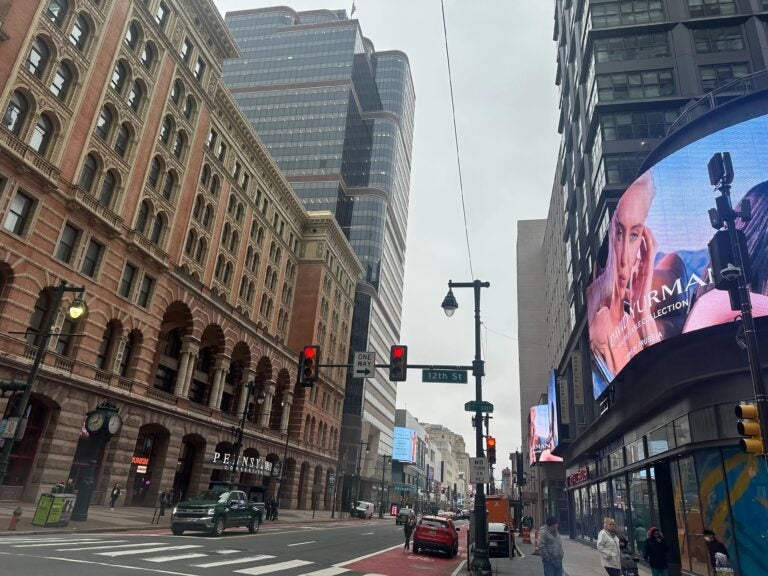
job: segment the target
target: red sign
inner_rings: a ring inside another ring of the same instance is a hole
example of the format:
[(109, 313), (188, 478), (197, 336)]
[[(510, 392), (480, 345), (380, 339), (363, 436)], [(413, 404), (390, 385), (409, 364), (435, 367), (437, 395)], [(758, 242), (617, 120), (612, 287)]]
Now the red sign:
[(574, 486), (586, 482), (589, 478), (589, 469), (585, 467), (579, 470), (575, 473), (567, 477), (567, 486)]
[(148, 466), (149, 462), (149, 458), (145, 457), (133, 456), (131, 460), (131, 464), (135, 464), (139, 465)]

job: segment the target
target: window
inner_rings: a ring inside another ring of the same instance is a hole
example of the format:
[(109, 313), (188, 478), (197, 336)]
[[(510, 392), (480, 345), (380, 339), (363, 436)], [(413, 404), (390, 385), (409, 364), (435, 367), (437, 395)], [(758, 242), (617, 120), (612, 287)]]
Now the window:
[(591, 5), (591, 18), (593, 28), (611, 27), (664, 21), (665, 17), (662, 0), (621, 0), (619, 1)]
[(142, 281), (139, 292), (138, 299), (138, 305), (146, 309), (150, 303), (152, 295), (155, 282), (154, 278), (147, 275), (145, 275)]
[(87, 21), (84, 16), (81, 14), (76, 17), (70, 32), (69, 39), (72, 45), (82, 52), (86, 46), (90, 33), (90, 28)]
[(108, 362), (110, 353), (113, 348), (113, 342), (115, 338), (115, 333), (116, 331), (114, 322), (109, 322), (106, 326), (96, 359), (96, 366), (100, 369), (105, 371), (108, 367)]
[(137, 267), (129, 263), (126, 263), (120, 282), (118, 289), (118, 294), (129, 299), (131, 294), (138, 270)]
[(608, 141), (628, 139), (664, 138), (669, 128), (678, 117), (676, 110), (654, 110), (652, 111), (628, 112), (620, 112), (608, 114), (601, 114), (600, 121), (604, 140)]
[(173, 172), (169, 171), (166, 175), (163, 188), (163, 195), (166, 199), (170, 200), (172, 197), (176, 182), (176, 178)]
[(143, 201), (140, 206), (139, 213), (138, 212), (135, 228), (138, 231), (143, 234), (145, 232), (149, 215), (149, 206), (147, 202)]
[(27, 68), (29, 72), (38, 78), (42, 78), (47, 66), (50, 56), (50, 52), (48, 46), (40, 37), (36, 38), (31, 47), (27, 62)]
[(159, 139), (163, 144), (167, 144), (170, 138), (170, 134), (172, 130), (172, 121), (170, 117), (166, 116), (163, 121), (159, 135)]
[(152, 160), (148, 177), (148, 182), (151, 187), (156, 188), (158, 182), (162, 167), (160, 159), (156, 156)]
[(95, 157), (91, 154), (88, 154), (85, 159), (81, 173), (79, 182), (79, 186), (85, 190), (91, 192), (96, 173), (98, 169), (98, 164)]
[(668, 37), (667, 33), (656, 33), (610, 38), (596, 38), (594, 42), (594, 51), (596, 62), (617, 61), (626, 61), (670, 56)]
[(737, 9), (735, 0), (688, 0), (689, 13), (691, 18), (728, 15), (737, 14)]
[(164, 228), (164, 221), (161, 215), (159, 213), (155, 218), (150, 235), (150, 241), (157, 245), (161, 241)]
[(122, 124), (117, 134), (114, 147), (119, 156), (125, 158), (130, 142), (131, 132), (127, 124)]
[(110, 85), (113, 89), (119, 93), (122, 93), (127, 75), (127, 71), (125, 66), (123, 62), (119, 61), (114, 68), (112, 76), (110, 81)]
[(29, 146), (41, 155), (45, 155), (52, 139), (54, 130), (53, 123), (48, 115), (42, 113), (37, 122), (35, 128), (30, 137)]
[(202, 83), (206, 67), (205, 61), (202, 58), (198, 57), (193, 72), (193, 76), (198, 82)]
[(647, 152), (633, 152), (635, 153), (615, 154), (608, 154), (604, 155), (603, 160), (607, 184), (623, 184), (632, 182), (636, 177), (640, 167), (647, 156)]
[(176, 158), (181, 159), (184, 153), (186, 146), (186, 135), (182, 132), (178, 132), (175, 137), (174, 142), (172, 148), (172, 152)]
[(224, 162), (226, 157), (227, 149), (227, 145), (224, 141), (220, 142), (219, 147), (217, 153), (217, 157), (220, 161)]
[(91, 278), (95, 278), (99, 268), (104, 251), (104, 245), (91, 238), (88, 243), (83, 259), (81, 267), (81, 273)]
[(139, 81), (134, 81), (130, 92), (127, 101), (129, 105), (134, 111), (139, 112), (141, 105), (144, 92), (142, 87)]
[(217, 133), (215, 130), (211, 129), (209, 133), (209, 135), (206, 144), (209, 149), (213, 149), (217, 139)]
[(195, 102), (194, 98), (190, 95), (185, 100), (184, 106), (182, 111), (184, 115), (187, 119), (191, 119), (195, 111), (196, 105), (195, 107)]
[(734, 80), (749, 75), (749, 67), (747, 63), (734, 63), (732, 64), (725, 64), (700, 66), (700, 73), (703, 91), (708, 92), (721, 87)]
[(126, 33), (124, 40), (127, 46), (131, 51), (135, 51), (137, 47), (140, 35), (139, 29), (136, 23), (132, 22), (129, 27)]
[(105, 174), (99, 196), (99, 203), (110, 208), (112, 206), (114, 193), (117, 183), (117, 179), (114, 172), (111, 170)]
[(73, 74), (69, 64), (61, 62), (58, 67), (50, 87), (50, 91), (60, 100), (66, 100), (72, 82)]
[(151, 69), (155, 59), (155, 50), (151, 44), (146, 44), (142, 52), (141, 57), (141, 62), (147, 69)]
[(175, 104), (178, 105), (180, 101), (181, 97), (183, 93), (183, 87), (182, 83), (177, 79), (173, 84), (170, 96), (171, 101)]
[(188, 63), (192, 50), (192, 44), (189, 39), (185, 39), (180, 51), (180, 55), (183, 62)]
[(77, 329), (78, 322), (66, 316), (62, 324), (61, 329), (55, 344), (55, 352), (60, 355), (66, 357), (70, 355), (72, 351), (73, 340), (78, 330)]
[(82, 231), (68, 223), (65, 225), (58, 243), (55, 254), (55, 258), (67, 264), (71, 264), (81, 233)]
[(164, 2), (160, 2), (160, 3), (155, 14), (155, 20), (161, 30), (165, 30), (167, 23), (169, 15), (169, 10)]
[(32, 215), (35, 202), (31, 197), (22, 192), (17, 192), (12, 202), (4, 223), (4, 227), (7, 231), (20, 236), (25, 233)]
[(26, 97), (18, 91), (14, 91), (5, 113), (3, 121), (3, 126), (12, 133), (17, 136), (21, 133), (28, 111), (28, 103)]
[(611, 74), (601, 74), (596, 77), (598, 92), (600, 101), (652, 98), (675, 95), (675, 87), (673, 75), (671, 68), (662, 70), (642, 71)]
[(113, 116), (111, 111), (106, 106), (103, 107), (96, 125), (96, 133), (104, 140), (108, 139), (109, 134), (113, 120)]
[(697, 53), (711, 53), (742, 50), (745, 48), (742, 31), (740, 26), (729, 26), (727, 27), (709, 28), (693, 29), (693, 36)]
[(51, 21), (57, 26), (60, 27), (69, 9), (69, 5), (67, 0), (50, 0), (50, 1), (46, 10), (46, 14)]

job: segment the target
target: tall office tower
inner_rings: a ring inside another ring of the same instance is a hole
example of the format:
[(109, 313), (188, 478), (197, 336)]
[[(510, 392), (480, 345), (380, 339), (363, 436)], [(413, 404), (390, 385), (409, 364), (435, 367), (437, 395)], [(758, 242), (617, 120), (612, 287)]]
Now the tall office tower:
[[(713, 153), (738, 149), (736, 177), (742, 195), (748, 183), (744, 162), (765, 143), (764, 132), (737, 149), (724, 130), (764, 114), (768, 94), (765, 90), (767, 0), (555, 0), (556, 82), (561, 89), (559, 131), (562, 137), (545, 233), (539, 241), (548, 287), (527, 286), (548, 299), (546, 345), (556, 386), (548, 387), (549, 374), (540, 374), (540, 390), (554, 403), (556, 422), (548, 434), (565, 460), (568, 505), (561, 513), (561, 527), (575, 539), (592, 540), (599, 529), (599, 517), (615, 517), (625, 534), (640, 534), (651, 525), (686, 537), (670, 540), (671, 572), (706, 574), (710, 570), (698, 552), (699, 541), (693, 535), (710, 526), (726, 539), (736, 571), (760, 573), (768, 570), (761, 547), (751, 542), (751, 534), (764, 532), (765, 505), (755, 494), (765, 490), (767, 476), (763, 460), (743, 453), (737, 448), (733, 404), (753, 397), (749, 371), (734, 336), (737, 328), (730, 322), (693, 331), (686, 320), (696, 309), (696, 287), (676, 291), (674, 279), (705, 273), (709, 264), (706, 243), (713, 233), (706, 210), (715, 204), (707, 176), (707, 162)], [(617, 204), (640, 171), (653, 166), (652, 174), (639, 184), (641, 193), (656, 192), (638, 230), (651, 230), (657, 242), (646, 240), (635, 252), (627, 251), (630, 266), (652, 250), (658, 255), (650, 266), (655, 284), (644, 294), (665, 294), (664, 306), (646, 304), (660, 330), (647, 339), (647, 323), (630, 301), (634, 296), (619, 267), (623, 230)], [(589, 306), (586, 288), (599, 279), (598, 288), (607, 286), (605, 271), (618, 278), (608, 292), (591, 290)], [(749, 468), (741, 493), (723, 479)], [(602, 310), (611, 310), (611, 332), (600, 331), (595, 319)], [(530, 348), (528, 332), (520, 331), (520, 350)], [(529, 238), (519, 240), (519, 250), (529, 255)], [(540, 513), (551, 511), (553, 503), (540, 499)], [(663, 167), (672, 158), (676, 170)]]
[[(332, 210), (364, 267), (364, 276), (357, 288), (349, 352), (375, 351), (380, 362), (388, 357), (390, 345), (399, 341), (415, 96), (407, 57), (400, 51), (375, 52), (373, 43), (362, 35), (358, 20), (350, 20), (344, 10), (297, 12), (283, 6), (227, 13), (225, 20), (240, 49), (240, 57), (224, 63), (224, 77), (241, 108), (308, 210)], [(371, 453), (391, 454), (395, 409), (396, 387), (379, 369), (369, 382), (348, 377), (341, 438), (342, 464), (350, 475), (355, 475), (354, 464), (361, 459), (363, 483), (361, 498), (374, 488), (376, 458), (358, 458), (363, 446)], [(336, 337), (336, 323), (327, 323), (327, 339), (318, 343), (329, 352), (342, 345)], [(344, 501), (353, 494), (349, 482), (342, 496)]]

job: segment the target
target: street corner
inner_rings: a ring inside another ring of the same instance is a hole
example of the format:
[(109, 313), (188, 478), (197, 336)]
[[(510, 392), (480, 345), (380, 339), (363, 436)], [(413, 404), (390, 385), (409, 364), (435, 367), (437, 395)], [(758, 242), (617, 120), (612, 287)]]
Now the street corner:
[(364, 573), (373, 573), (383, 576), (401, 576), (405, 574), (427, 574), (435, 576), (448, 576), (454, 573), (459, 566), (465, 559), (466, 549), (461, 546), (456, 557), (448, 557), (445, 553), (433, 551), (421, 551), (417, 554), (403, 550), (402, 545), (397, 546), (344, 564), (338, 564), (343, 568)]

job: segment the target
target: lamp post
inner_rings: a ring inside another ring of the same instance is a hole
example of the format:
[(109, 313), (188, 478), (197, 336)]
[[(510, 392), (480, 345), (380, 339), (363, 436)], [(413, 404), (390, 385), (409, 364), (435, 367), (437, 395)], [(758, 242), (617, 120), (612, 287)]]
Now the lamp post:
[[(447, 316), (451, 317), (458, 307), (452, 288), (472, 288), (474, 292), (475, 318), (475, 358), (472, 364), (472, 371), (475, 378), (476, 409), (475, 418), (476, 456), (479, 458), (484, 456), (482, 423), (483, 419), (481, 408), (482, 398), (482, 378), (484, 374), (484, 362), (481, 355), (481, 341), (480, 302), (481, 288), (488, 288), (491, 283), (475, 280), (471, 282), (448, 282), (449, 290), (441, 305)], [(473, 575), (487, 576), (491, 574), (491, 566), (488, 554), (488, 534), (484, 487), (483, 483), (477, 483), (475, 501), (475, 543), (474, 556), (470, 567)]]
[(383, 518), (383, 512), (385, 503), (384, 492), (384, 484), (386, 465), (387, 458), (389, 458), (391, 463), (391, 457), (384, 454), (382, 460), (382, 473), (380, 491), (380, 498), (379, 519)]
[[(234, 483), (240, 456), (243, 444), (243, 436), (245, 424), (249, 410), (249, 400), (256, 386), (255, 381), (251, 381), (246, 384), (246, 400), (241, 419), (240, 426), (235, 428), (234, 432), (236, 436), (236, 440), (234, 446), (234, 460), (230, 474), (230, 484)], [(257, 402), (260, 407), (266, 398), (263, 384), (260, 384), (257, 396)]]
[[(21, 398), (17, 406), (16, 413), (21, 421), (27, 409), (34, 382), (47, 351), (54, 320), (56, 316), (65, 292), (70, 292), (78, 294), (68, 308), (68, 316), (75, 321), (85, 314), (86, 309), (82, 297), (85, 291), (85, 287), (67, 287), (67, 282), (62, 280), (55, 290), (47, 316), (45, 324), (39, 334), (40, 338), (32, 365), (28, 374)], [(3, 485), (14, 443), (20, 440), (23, 428), (20, 424), (16, 429), (14, 436), (6, 439), (0, 457), (0, 485)]]
[(361, 473), (362, 451), (362, 446), (365, 444), (366, 448), (365, 452), (367, 456), (370, 452), (370, 450), (367, 442), (360, 441), (359, 446), (357, 466), (357, 482), (355, 502), (359, 501), (360, 490), (361, 480)]
[[(285, 438), (283, 458), (281, 462), (278, 489), (277, 487), (276, 500), (279, 507), (281, 504), (281, 496), (282, 490), (286, 469), (286, 463), (288, 447), (289, 437), (289, 428), (284, 429), (286, 437)], [(285, 403), (280, 404), (284, 407)], [(275, 515), (275, 520), (277, 517)]]

